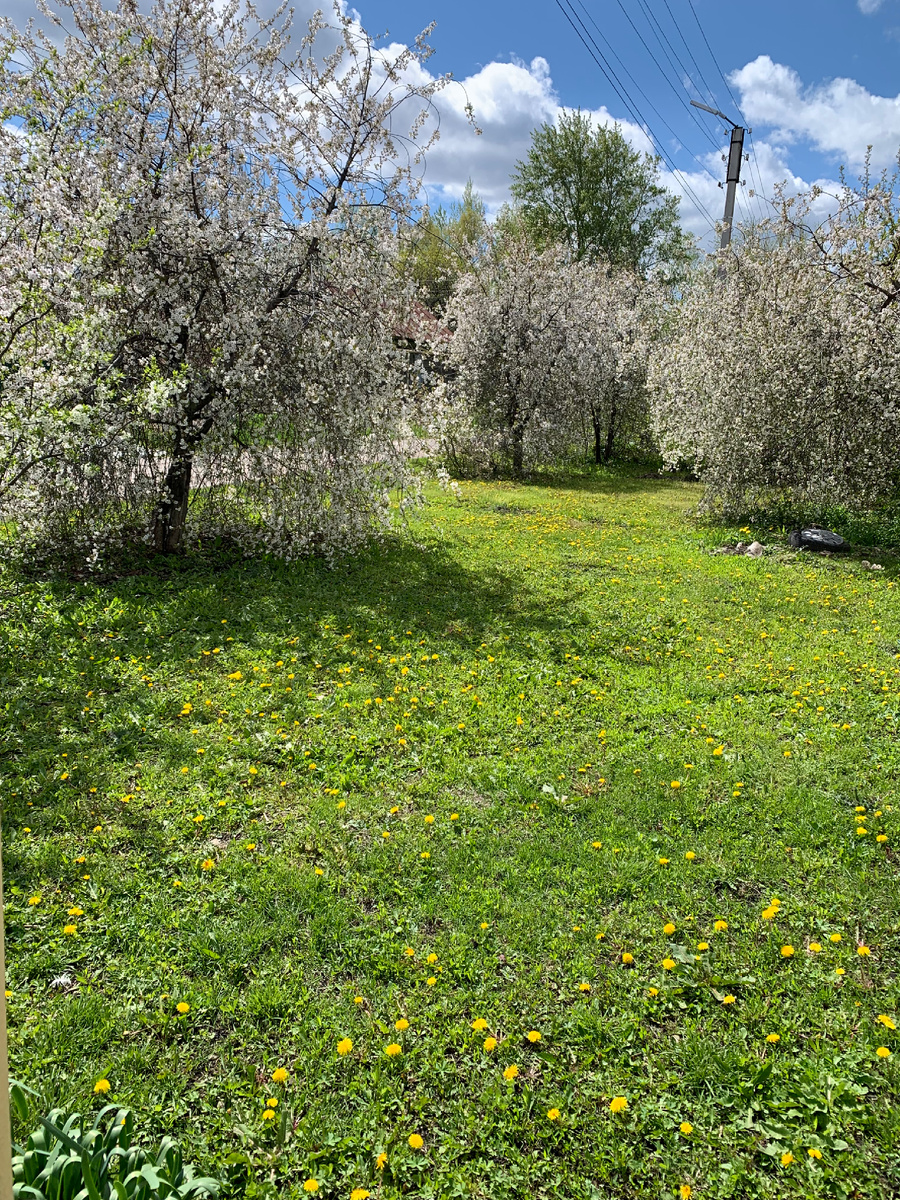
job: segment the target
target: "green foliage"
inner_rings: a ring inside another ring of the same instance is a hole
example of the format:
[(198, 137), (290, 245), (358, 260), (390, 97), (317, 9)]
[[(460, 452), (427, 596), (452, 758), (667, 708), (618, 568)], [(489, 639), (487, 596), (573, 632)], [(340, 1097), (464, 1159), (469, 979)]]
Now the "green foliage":
[(441, 207), (430, 213), (416, 227), (414, 239), (400, 260), (417, 284), (422, 299), (433, 311), (442, 312), (447, 305), (455, 282), (461, 274), (472, 269), (486, 250), (488, 228), (484, 203), (474, 190), (470, 179), (466, 185), (461, 201), (450, 204), (448, 211)]
[[(155, 1157), (133, 1143), (133, 1114), (127, 1109), (109, 1104), (98, 1113), (90, 1129), (82, 1134), (80, 1114), (66, 1117), (62, 1110), (53, 1110), (28, 1137), (25, 1147), (13, 1155), (13, 1195), (16, 1200), (186, 1200), (193, 1196), (217, 1196), (220, 1184), (214, 1179), (195, 1177), (191, 1166), (183, 1163), (181, 1151), (173, 1139), (165, 1136)], [(27, 1119), (28, 1107), (20, 1087), (13, 1086), (13, 1100), (20, 1118)]]
[[(900, 834), (900, 615), (897, 561), (864, 548), (834, 560), (788, 551), (779, 530), (698, 527), (682, 518), (701, 490), (676, 478), (611, 471), (529, 485), (461, 483), (461, 501), (436, 493), (407, 533), (337, 563), (167, 560), (112, 579), (26, 581), (3, 567), (0, 658), (9, 1031), (12, 1068), (90, 1126), (109, 1101), (131, 1108), (152, 1143), (173, 1132), (200, 1174), (226, 1175), (225, 1195), (302, 1200), (310, 1178), (324, 1200), (348, 1200), (355, 1187), (382, 1199), (674, 1200), (683, 1184), (704, 1200), (870, 1198), (900, 1194), (900, 1033), (900, 1014), (897, 844)], [(708, 554), (722, 542), (758, 539), (768, 548), (761, 560)], [(23, 1143), (33, 1125), (16, 1114), (13, 1138)]]
[(603, 257), (616, 266), (625, 266), (644, 274), (654, 270), (668, 278), (677, 278), (685, 271), (693, 255), (693, 240), (681, 230), (678, 214), (679, 200), (659, 183), (659, 159), (633, 149), (617, 126), (595, 125), (587, 114), (580, 111), (561, 115), (557, 124), (544, 124), (532, 133), (532, 143), (527, 159), (517, 163), (510, 190), (518, 202), (525, 227), (540, 248), (550, 242), (564, 242), (578, 259)]

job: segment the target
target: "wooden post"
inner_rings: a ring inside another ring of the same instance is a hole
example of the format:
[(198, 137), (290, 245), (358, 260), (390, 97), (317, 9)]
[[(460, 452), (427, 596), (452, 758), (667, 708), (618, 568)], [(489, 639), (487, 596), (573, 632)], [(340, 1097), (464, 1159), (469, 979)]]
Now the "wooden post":
[(3, 984), (2, 993), (0, 997), (0, 1200), (12, 1200), (12, 1150), (10, 1116), (8, 1055), (5, 990), (6, 984), (4, 926), (4, 913), (2, 883), (2, 838), (0, 838), (0, 980)]

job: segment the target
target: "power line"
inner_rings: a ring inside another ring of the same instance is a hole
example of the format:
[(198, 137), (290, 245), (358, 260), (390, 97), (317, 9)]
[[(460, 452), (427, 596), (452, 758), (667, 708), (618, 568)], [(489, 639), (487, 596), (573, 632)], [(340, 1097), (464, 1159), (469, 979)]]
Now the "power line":
[[(694, 84), (694, 90), (699, 92), (691, 76), (691, 72), (685, 65), (647, 0), (637, 0), (645, 15), (662, 50), (672, 67), (676, 72), (680, 70), (682, 77)], [(710, 137), (707, 129), (703, 127), (705, 133)]]
[(683, 88), (679, 89), (671, 81), (628, 12), (622, 0), (617, 0), (618, 5), (646, 51), (650, 56), (660, 73), (683, 106), (687, 110), (697, 127), (708, 137), (708, 133), (690, 109), (685, 97)]
[(670, 6), (668, 0), (663, 0), (666, 9), (685, 48), (690, 59), (693, 64), (708, 95), (714, 102), (715, 98), (715, 93), (705, 78), (703, 74), (702, 70), (694, 56), (692, 51)]
[(745, 127), (747, 123), (738, 103), (718, 62), (701, 24), (692, 0), (688, 0), (688, 4), (690, 8), (707, 49), (719, 75), (724, 83), (730, 97)]
[[(623, 73), (628, 76), (635, 88), (671, 135), (675, 141), (685, 148), (697, 164), (710, 175), (710, 178), (715, 179), (698, 157), (691, 152), (682, 139), (663, 116), (652, 102), (623, 62), (607, 39), (582, 0), (575, 0), (583, 11), (598, 35), (605, 44), (610, 55), (616, 62)], [(581, 17), (576, 13), (576, 18), (591, 40), (592, 44), (597, 46), (593, 36), (587, 30)], [(567, 0), (570, 6), (574, 10), (573, 0)]]
[(624, 106), (638, 126), (647, 129), (662, 158), (675, 176), (679, 178), (682, 186), (693, 202), (706, 219), (710, 226), (714, 231), (715, 221), (691, 188), (684, 174), (674, 163), (663, 147), (661, 141), (654, 136), (648, 122), (644, 119), (636, 105), (616, 76), (602, 52), (574, 8), (573, 0), (565, 0), (571, 9), (571, 13), (564, 5), (563, 0), (554, 0), (595, 63), (600, 69)]
[[(696, 24), (715, 68), (723, 82), (735, 108), (744, 126), (747, 127), (747, 121), (710, 44), (699, 18), (692, 0), (687, 0)], [(751, 156), (750, 160), (751, 172), (751, 179), (755, 167), (760, 194), (764, 196), (764, 188), (756, 154), (751, 137)], [(766, 210), (761, 209), (764, 216)]]

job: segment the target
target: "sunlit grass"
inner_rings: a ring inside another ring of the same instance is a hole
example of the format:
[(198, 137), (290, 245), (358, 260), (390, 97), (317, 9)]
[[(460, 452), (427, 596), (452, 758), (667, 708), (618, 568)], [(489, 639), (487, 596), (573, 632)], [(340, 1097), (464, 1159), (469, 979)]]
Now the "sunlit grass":
[(87, 1110), (111, 1099), (134, 1107), (150, 1135), (178, 1130), (189, 1158), (252, 1194), (302, 1195), (310, 1178), (323, 1196), (602, 1196), (736, 1196), (885, 1195), (898, 1188), (897, 1032), (900, 620), (895, 571), (777, 551), (757, 561), (707, 553), (727, 536), (772, 542), (770, 531), (698, 529), (682, 516), (699, 494), (688, 484), (612, 474), (563, 486), (462, 485), (461, 503), (440, 494), (399, 537), (333, 569), (317, 562), (153, 571), (102, 584), (8, 582), (4, 633), (4, 835), (12, 1072), (54, 1103)]

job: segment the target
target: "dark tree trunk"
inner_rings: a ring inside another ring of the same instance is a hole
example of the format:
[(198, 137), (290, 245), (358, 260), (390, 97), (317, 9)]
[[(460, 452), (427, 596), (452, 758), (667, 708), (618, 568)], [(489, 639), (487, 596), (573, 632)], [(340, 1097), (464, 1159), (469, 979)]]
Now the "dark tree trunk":
[(161, 553), (173, 553), (180, 548), (184, 535), (191, 482), (193, 455), (192, 448), (179, 439), (164, 482), (164, 498), (155, 511), (152, 530), (153, 543), (156, 550)]
[(517, 423), (513, 428), (512, 433), (512, 466), (513, 474), (516, 479), (521, 479), (523, 475), (524, 465), (524, 429), (522, 425)]
[(595, 463), (600, 466), (603, 462), (603, 441), (601, 424), (597, 412), (592, 407), (591, 416), (594, 434), (594, 449)]
[(607, 428), (603, 459), (604, 463), (608, 462), (612, 456), (614, 445), (616, 429), (616, 421), (617, 411), (615, 403), (613, 403), (610, 412)]

